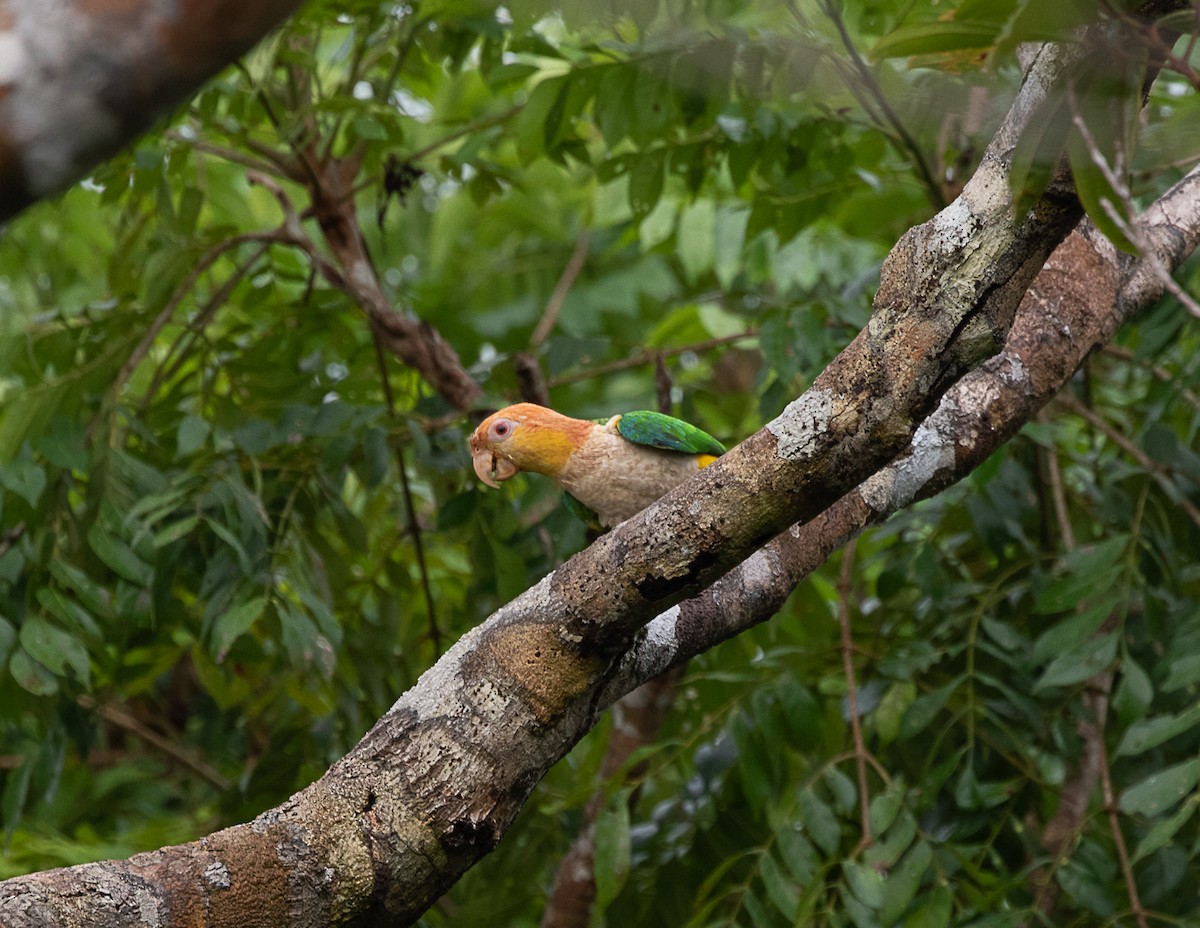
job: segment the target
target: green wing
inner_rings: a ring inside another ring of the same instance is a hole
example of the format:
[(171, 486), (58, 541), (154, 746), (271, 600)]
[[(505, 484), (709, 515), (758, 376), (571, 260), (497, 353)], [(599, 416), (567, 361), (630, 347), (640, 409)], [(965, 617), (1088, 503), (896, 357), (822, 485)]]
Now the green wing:
[(706, 432), (682, 420), (654, 411), (641, 410), (626, 413), (621, 416), (616, 427), (621, 436), (632, 442), (657, 448), (695, 454), (722, 455), (726, 450), (722, 444)]
[(564, 504), (571, 513), (591, 529), (602, 533), (604, 529), (596, 513), (582, 503), (568, 492), (564, 492)]

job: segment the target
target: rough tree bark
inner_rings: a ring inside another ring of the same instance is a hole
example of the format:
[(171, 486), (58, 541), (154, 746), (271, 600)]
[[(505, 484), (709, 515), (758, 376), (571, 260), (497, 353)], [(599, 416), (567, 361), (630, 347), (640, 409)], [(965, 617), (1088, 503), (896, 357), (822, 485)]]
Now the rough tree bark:
[(85, 0), (0, 0), (0, 221), (6, 220), (35, 200), (61, 190), (118, 149), (165, 111), (183, 100), (205, 80), (248, 49), (300, 5), (301, 0), (211, 0), (92, 2)]
[[(1064, 50), (1048, 47), (1041, 52), (1007, 119), (960, 198), (931, 221), (905, 235), (886, 262), (872, 320), (840, 357), (782, 415), (689, 483), (603, 538), (466, 635), (320, 780), (251, 822), (188, 844), (114, 861), (31, 875), (0, 883), (0, 919), (8, 926), (185, 924), (202, 915), (208, 925), (396, 925), (410, 923), (472, 864), (493, 847), (543, 773), (589, 729), (604, 706), (629, 688), (646, 664), (645, 654), (681, 654), (679, 643), (697, 636), (705, 618), (718, 623), (733, 611), (728, 596), (763, 597), (756, 580), (773, 580), (772, 554), (759, 554), (714, 594), (718, 616), (672, 607), (733, 567), (794, 522), (815, 516), (901, 453), (946, 389), (1000, 346), (1032, 277), (1080, 216), (1069, 188), (1059, 181), (1023, 221), (1014, 221), (1007, 178), (1011, 148), (1033, 104), (1064, 67)], [(934, 471), (957, 421), (944, 428), (926, 425), (916, 434), (908, 468), (873, 480), (858, 505), (910, 498), (918, 482), (900, 475)], [(621, 660), (641, 627), (666, 610), (629, 658)]]
[[(1096, 310), (1095, 341), (1162, 289), (1159, 265), (1173, 266), (1196, 245), (1200, 206), (1195, 173), (1143, 221), (1160, 263), (1118, 258), (1086, 231), (1060, 247), (1011, 334), (1010, 325), (1031, 280), (1079, 217), (1078, 203), (1061, 179), (1022, 222), (1014, 221), (1007, 180), (1011, 150), (1029, 112), (1064, 66), (1062, 49), (1043, 48), (1008, 118), (958, 200), (929, 222), (905, 235), (887, 259), (871, 322), (816, 382), (779, 417), (692, 481), (606, 536), (465, 636), (320, 780), (256, 819), (188, 844), (112, 861), (33, 874), (0, 883), (0, 924), (16, 927), (57, 925), (397, 925), (410, 923), (498, 840), (541, 775), (586, 732), (606, 705), (665, 668), (772, 613), (795, 580), (857, 528), (960, 476), (1021, 425), (1067, 378), (1081, 359), (1079, 331), (1063, 328), (1082, 283)], [(778, 536), (697, 601), (677, 605)], [(1004, 342), (1008, 348), (968, 374)]]

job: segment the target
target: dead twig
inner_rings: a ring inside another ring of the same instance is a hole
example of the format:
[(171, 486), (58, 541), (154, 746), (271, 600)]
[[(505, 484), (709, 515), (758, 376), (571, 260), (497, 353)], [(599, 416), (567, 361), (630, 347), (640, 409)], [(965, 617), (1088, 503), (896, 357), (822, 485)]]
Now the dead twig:
[(103, 720), (135, 735), (155, 750), (191, 770), (220, 791), (232, 790), (233, 783), (206, 761), (144, 724), (125, 708), (114, 703), (97, 703), (91, 696), (81, 696), (78, 701), (84, 709), (94, 709)]
[(529, 345), (531, 352), (541, 346), (551, 334), (568, 293), (582, 270), (585, 263), (590, 242), (590, 229), (584, 229), (578, 236), (575, 247), (554, 288), (531, 337)]

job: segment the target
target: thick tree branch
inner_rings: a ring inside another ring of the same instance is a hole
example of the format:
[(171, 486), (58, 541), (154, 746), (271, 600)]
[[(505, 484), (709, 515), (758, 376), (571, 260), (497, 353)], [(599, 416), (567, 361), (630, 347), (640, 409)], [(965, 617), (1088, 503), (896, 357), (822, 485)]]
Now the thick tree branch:
[[(968, 474), (1011, 437), (1060, 391), (1093, 352), (1105, 344), (1130, 317), (1155, 305), (1163, 293), (1160, 276), (1146, 261), (1118, 251), (1086, 220), (1052, 256), (1023, 301), (1003, 351), (957, 383), (918, 430), (906, 452), (809, 523), (793, 527), (701, 595), (656, 617), (623, 659), (622, 666), (609, 683), (605, 701), (767, 619), (779, 609), (794, 587), (850, 538), (915, 501), (930, 498)], [(1152, 259), (1174, 270), (1200, 246), (1200, 170), (1197, 166), (1137, 220)]]
[[(314, 784), (254, 820), (192, 843), (120, 860), (37, 874), (0, 883), (0, 915), (6, 925), (182, 923), (201, 911), (209, 925), (408, 924), (497, 841), (541, 775), (591, 726), (602, 707), (645, 679), (773, 612), (805, 566), (869, 522), (940, 489), (1010, 435), (1069, 377), (1081, 353), (1094, 344), (1064, 322), (1083, 282), (1101, 318), (1093, 330), (1101, 341), (1133, 310), (1161, 293), (1162, 278), (1084, 233), (1058, 251), (1029, 307), (1030, 326), (1012, 330), (1005, 350), (964, 379), (963, 374), (997, 349), (1034, 274), (1078, 215), (1078, 206), (1061, 183), (1020, 223), (1014, 222), (1007, 181), (1009, 153), (1027, 115), (1062, 68), (1062, 53), (1048, 48), (1039, 57), (1007, 121), (958, 201), (901, 240), (885, 265), (873, 319), (849, 348), (781, 416), (689, 483), (608, 535), (466, 635), (397, 702), (355, 749)], [(1169, 267), (1195, 247), (1200, 211), (1194, 173), (1147, 222), (1146, 236)], [(788, 530), (693, 604), (671, 605), (720, 575), (790, 523), (821, 512), (810, 526)], [(907, 457), (870, 477), (907, 446)]]
[[(200, 841), (120, 861), (34, 875), (0, 885), (0, 911), (18, 928), (49, 923), (132, 924), (150, 906), (163, 926), (199, 908), (213, 925), (408, 924), (497, 842), (541, 776), (591, 727), (603, 705), (632, 688), (611, 686), (615, 676), (631, 680), (622, 655), (639, 629), (659, 613), (713, 581), (794, 522), (816, 515), (902, 451), (943, 391), (999, 347), (1032, 277), (1080, 215), (1077, 200), (1060, 181), (1020, 223), (1015, 220), (1007, 176), (1013, 143), (1035, 104), (1064, 68), (1069, 53), (1049, 46), (1042, 51), (980, 168), (953, 205), (902, 238), (885, 263), (872, 321), (802, 396), (772, 423), (658, 503), (608, 534), (460, 639), (343, 759), (312, 785), (250, 824), (227, 829)], [(909, 475), (905, 482), (873, 482), (859, 498), (865, 507), (907, 503), (921, 486)], [(919, 476), (938, 460), (927, 455), (941, 433), (928, 434), (928, 422), (914, 444)], [(755, 556), (739, 574), (743, 581), (770, 575), (771, 553)], [(692, 639), (687, 623), (670, 627), (684, 642)]]
[(118, 3), (86, 3), (75, 0), (0, 0), (0, 220), (8, 219), (35, 200), (61, 190), (118, 149), (229, 62), (238, 57), (300, 5), (300, 0), (191, 0), (175, 3), (135, 0)]

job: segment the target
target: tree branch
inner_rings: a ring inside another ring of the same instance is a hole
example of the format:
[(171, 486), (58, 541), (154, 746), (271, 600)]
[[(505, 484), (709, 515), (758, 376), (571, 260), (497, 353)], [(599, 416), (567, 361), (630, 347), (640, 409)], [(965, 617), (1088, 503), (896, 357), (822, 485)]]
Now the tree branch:
[[(464, 871), (495, 845), (542, 774), (593, 724), (599, 710), (647, 678), (775, 612), (797, 578), (859, 529), (962, 476), (1016, 430), (1066, 381), (1091, 347), (1109, 338), (1120, 322), (1163, 292), (1160, 277), (1085, 230), (1059, 249), (1012, 332), (1008, 332), (1020, 298), (1079, 209), (1061, 183), (1018, 225), (1012, 218), (1006, 160), (1026, 115), (1061, 69), (1062, 55), (1049, 48), (1038, 58), (1012, 111), (959, 200), (929, 223), (905, 235), (886, 263), (872, 321), (842, 355), (780, 417), (679, 489), (613, 531), (467, 634), (323, 778), (249, 824), (227, 829), (199, 841), (121, 860), (35, 874), (0, 883), (0, 915), (19, 928), (56, 919), (73, 924), (132, 924), (149, 906), (163, 925), (180, 922), (171, 914), (204, 911), (210, 925), (395, 925), (411, 923)], [(1173, 268), (1200, 236), (1200, 174), (1194, 172), (1143, 220), (1159, 259)], [(778, 538), (698, 599), (676, 605), (779, 532)], [(1007, 348), (967, 376), (962, 376), (994, 351), (1007, 332)], [(788, 529), (790, 522), (815, 514), (812, 523)]]
[(161, 3), (156, 0), (127, 0), (118, 4), (82, 4), (48, 0), (36, 3), (0, 2), (0, 43), (5, 55), (0, 91), (0, 221), (10, 218), (33, 201), (61, 190), (116, 151), (220, 69), (247, 50), (299, 6), (300, 0), (195, 0), (185, 3)]
[[(1008, 181), (1010, 151), (1030, 112), (1066, 64), (1066, 51), (1045, 47), (978, 170), (954, 205), (903, 237), (885, 263), (872, 321), (801, 397), (763, 429), (650, 508), (607, 534), (460, 639), (383, 717), (353, 750), (313, 784), (249, 824), (226, 829), (198, 842), (118, 861), (38, 874), (0, 884), (0, 912), (19, 928), (52, 911), (94, 924), (112, 923), (119, 910), (153, 904), (161, 911), (205, 910), (210, 925), (245, 924), (249, 912), (262, 924), (318, 925), (337, 917), (341, 924), (409, 924), (498, 841), (541, 776), (593, 725), (601, 708), (677, 661), (700, 640), (713, 641), (732, 621), (783, 601), (778, 541), (687, 610), (675, 605), (721, 576), (795, 521), (814, 517), (818, 533), (828, 521), (822, 511), (904, 450), (942, 392), (998, 348), (1034, 275), (1079, 216), (1078, 201), (1060, 180), (1020, 223), (1015, 222)], [(982, 443), (954, 408), (943, 432), (918, 431), (909, 469), (871, 480), (850, 505), (884, 513), (932, 486), (941, 442)], [(670, 659), (642, 678), (646, 654)], [(644, 633), (638, 631), (665, 609), (667, 613)]]

